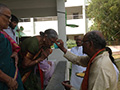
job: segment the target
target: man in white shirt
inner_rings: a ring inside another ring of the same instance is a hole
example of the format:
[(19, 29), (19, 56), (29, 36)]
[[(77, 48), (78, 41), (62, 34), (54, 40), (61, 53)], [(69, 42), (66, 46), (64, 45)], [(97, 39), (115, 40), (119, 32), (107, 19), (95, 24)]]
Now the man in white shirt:
[[(81, 72), (81, 73), (86, 70), (86, 67), (78, 66), (80, 65), (74, 64), (72, 62), (72, 69), (71, 78), (70, 82), (72, 86), (76, 88), (78, 90), (80, 90), (81, 85), (83, 80), (83, 78), (76, 76), (76, 73)], [(76, 55), (79, 56), (83, 56), (86, 54), (83, 54), (82, 39), (82, 36), (75, 36), (74, 38), (76, 42), (76, 45), (78, 46), (71, 48), (71, 52)]]
[(19, 21), (17, 17), (13, 15), (11, 15), (11, 21), (7, 29), (4, 29), (5, 32), (17, 43), (16, 38), (15, 28), (17, 25)]

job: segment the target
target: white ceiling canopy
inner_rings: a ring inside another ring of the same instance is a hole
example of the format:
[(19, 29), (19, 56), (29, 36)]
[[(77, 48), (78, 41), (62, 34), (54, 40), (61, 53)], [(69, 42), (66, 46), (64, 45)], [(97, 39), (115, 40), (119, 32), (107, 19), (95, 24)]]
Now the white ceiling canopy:
[(12, 13), (13, 14), (17, 16), (18, 17), (22, 18), (25, 17), (23, 18), (28, 17), (40, 17), (53, 16), (57, 16), (57, 7), (56, 0), (0, 0), (0, 3), (2, 3), (6, 5), (11, 9)]

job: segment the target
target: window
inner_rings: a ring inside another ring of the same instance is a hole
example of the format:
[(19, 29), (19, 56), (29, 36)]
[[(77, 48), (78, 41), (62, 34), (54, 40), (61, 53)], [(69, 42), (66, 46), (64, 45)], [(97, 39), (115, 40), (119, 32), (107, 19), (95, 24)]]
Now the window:
[(79, 19), (79, 13), (73, 13), (73, 19)]
[(21, 22), (30, 22), (30, 18), (22, 18), (18, 21)]

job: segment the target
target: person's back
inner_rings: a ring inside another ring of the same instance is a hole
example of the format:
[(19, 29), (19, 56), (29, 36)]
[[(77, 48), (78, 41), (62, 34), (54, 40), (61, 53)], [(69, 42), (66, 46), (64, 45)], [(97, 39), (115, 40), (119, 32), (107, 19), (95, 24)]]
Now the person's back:
[[(94, 60), (90, 68), (89, 77), (89, 87), (88, 85), (89, 89), (87, 90), (97, 90), (95, 89), (102, 90), (117, 90), (116, 86), (117, 84), (116, 73), (113, 65), (109, 57), (109, 55), (106, 51), (104, 52), (103, 53), (103, 54), (97, 56)], [(99, 84), (97, 83), (100, 82)]]
[(119, 72), (118, 67), (113, 56), (112, 57), (112, 52), (111, 48), (107, 47), (106, 46), (106, 51), (108, 51), (110, 60), (112, 61), (114, 68), (116, 72), (117, 80), (118, 82), (119, 76)]
[(25, 74), (23, 73), (27, 73), (25, 72), (29, 70), (29, 68), (23, 68), (23, 67), (22, 63), (27, 52), (28, 53), (29, 52), (33, 54), (33, 55), (31, 55), (31, 59), (34, 54), (35, 55), (39, 50), (39, 46), (38, 41), (36, 37), (31, 37), (27, 38), (20, 43), (20, 47), (21, 49), (19, 53), (19, 64), (18, 64), (21, 75), (22, 76)]
[[(37, 51), (39, 49), (39, 44), (38, 41), (36, 37), (30, 37), (30, 38), (26, 38), (25, 40), (24, 39), (22, 43), (20, 43), (21, 51), (22, 53), (25, 53), (26, 50), (29, 50), (29, 49), (32, 50), (32, 51), (35, 50), (35, 48), (37, 48)], [(32, 50), (32, 49), (34, 49)], [(31, 53), (33, 53), (31, 52)], [(32, 47), (32, 48), (31, 48)], [(37, 52), (36, 53), (37, 53)]]

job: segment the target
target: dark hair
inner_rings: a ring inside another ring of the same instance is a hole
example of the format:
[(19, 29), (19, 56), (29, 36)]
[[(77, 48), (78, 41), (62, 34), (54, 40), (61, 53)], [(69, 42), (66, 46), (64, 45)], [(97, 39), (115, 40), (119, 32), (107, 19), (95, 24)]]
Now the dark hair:
[(116, 64), (113, 56), (112, 55), (112, 50), (108, 47), (104, 48), (106, 49), (107, 52), (108, 50), (109, 56), (113, 64), (118, 68), (117, 64)]
[(19, 22), (18, 18), (14, 15), (12, 13), (11, 18), (11, 22), (15, 22), (18, 23)]
[(43, 32), (40, 32), (40, 35), (43, 36), (47, 35), (48, 38), (58, 38), (57, 32), (55, 30), (51, 29), (48, 29)]
[(99, 36), (96, 32), (92, 31), (94, 32), (90, 32), (87, 37), (89, 41), (92, 41), (94, 45), (95, 48), (97, 48), (101, 49), (106, 47), (106, 42), (104, 38)]

